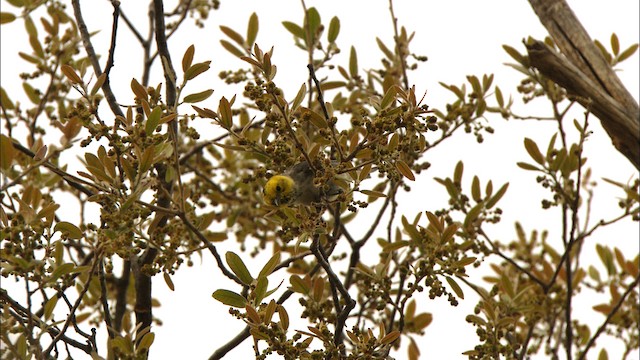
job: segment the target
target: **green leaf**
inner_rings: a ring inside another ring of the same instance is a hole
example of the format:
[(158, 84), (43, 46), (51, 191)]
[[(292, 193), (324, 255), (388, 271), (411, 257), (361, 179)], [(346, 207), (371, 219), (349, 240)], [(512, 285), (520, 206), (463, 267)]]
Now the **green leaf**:
[(524, 138), (524, 144), (525, 148), (528, 153), (532, 158), (535, 161), (542, 166), (545, 162), (545, 158), (540, 151), (536, 143), (532, 140), (528, 138)]
[(40, 103), (41, 99), (40, 95), (38, 93), (29, 83), (25, 82), (22, 83), (25, 93), (31, 102), (37, 105)]
[(44, 316), (45, 320), (49, 320), (51, 317), (56, 305), (58, 300), (58, 297), (59, 296), (55, 295), (49, 299), (45, 304), (44, 309)]
[(462, 161), (459, 161), (456, 165), (455, 169), (454, 170), (454, 176), (453, 180), (455, 184), (461, 184), (463, 175), (464, 165)]
[(269, 276), (280, 262), (281, 258), (280, 252), (276, 252), (263, 267), (260, 272), (258, 276), (259, 279), (262, 278)]
[(464, 294), (461, 288), (454, 279), (448, 276), (445, 276), (445, 278), (448, 283), (457, 296), (461, 299), (464, 299)]
[(349, 70), (351, 78), (356, 78), (358, 75), (358, 63), (357, 54), (354, 46), (351, 47), (349, 62)]
[(205, 72), (209, 70), (211, 61), (207, 61), (203, 62), (194, 64), (188, 68), (184, 75), (186, 81), (190, 80)]
[(229, 290), (220, 289), (215, 291), (212, 295), (213, 298), (221, 302), (226, 305), (238, 308), (244, 308), (248, 301), (241, 295)]
[(290, 278), (291, 289), (295, 292), (307, 295), (311, 289), (309, 284), (297, 275), (292, 275)]
[(481, 195), (480, 182), (478, 177), (477, 175), (473, 177), (471, 189), (472, 197), (475, 202), (480, 202), (482, 199)]
[(486, 209), (490, 209), (501, 199), (508, 189), (509, 183), (505, 183), (496, 193), (496, 194), (489, 199), (486, 204)]
[(340, 28), (340, 21), (338, 17), (335, 16), (331, 19), (327, 36), (329, 43), (334, 43), (337, 38), (339, 34)]
[(507, 45), (503, 45), (503, 49), (515, 60), (519, 63), (522, 64), (524, 64), (524, 58), (516, 49), (512, 47)]
[(72, 239), (79, 239), (83, 237), (83, 233), (78, 227), (71, 223), (65, 221), (61, 221), (56, 224), (54, 228), (54, 232), (61, 231), (59, 232), (67, 233), (67, 236)]
[(247, 285), (251, 285), (254, 280), (241, 258), (236, 254), (230, 251), (225, 254), (226, 261), (230, 268), (233, 272), (240, 280), (243, 284)]
[(282, 23), (285, 28), (296, 37), (301, 39), (305, 39), (305, 33), (303, 29), (298, 25), (292, 22), (287, 21), (283, 21)]
[(316, 7), (312, 7), (307, 10), (307, 13), (305, 19), (305, 29), (308, 31), (306, 39), (308, 44), (312, 44), (316, 42), (315, 36), (318, 29), (321, 24), (321, 19)]
[(63, 276), (70, 273), (75, 269), (75, 265), (72, 263), (65, 263), (61, 265), (56, 267), (55, 267), (49, 279), (49, 282), (54, 282), (62, 276)]
[(169, 274), (165, 272), (163, 272), (163, 277), (166, 284), (171, 291), (175, 291), (175, 286)]
[(0, 157), (0, 168), (5, 171), (9, 169), (12, 164), (15, 157), (15, 149), (13, 146), (12, 140), (4, 134), (0, 134), (0, 150), (2, 154)]
[(214, 91), (214, 90), (210, 89), (197, 93), (186, 95), (183, 101), (186, 103), (195, 103), (203, 101), (210, 97)]
[(541, 169), (531, 164), (523, 162), (517, 162), (517, 166), (525, 170), (536, 171), (541, 171)]
[(620, 45), (619, 40), (616, 34), (614, 33), (612, 33), (610, 41), (613, 55), (616, 56), (619, 54), (620, 49)]
[(400, 174), (404, 176), (406, 178), (412, 181), (415, 181), (415, 176), (411, 170), (411, 169), (405, 162), (401, 160), (397, 160), (395, 164), (396, 168)]
[(398, 91), (398, 87), (394, 85), (389, 88), (382, 99), (380, 103), (380, 107), (381, 109), (385, 109), (390, 106), (395, 99), (396, 99), (396, 95)]
[(162, 110), (160, 106), (156, 106), (151, 112), (149, 116), (145, 125), (145, 130), (147, 134), (147, 135), (151, 135), (156, 129), (159, 124), (162, 112)]
[(254, 292), (255, 296), (255, 301), (253, 302), (257, 304), (261, 303), (264, 298), (267, 291), (268, 285), (268, 279), (265, 277), (259, 277), (256, 283)]
[(15, 20), (16, 18), (16, 16), (14, 14), (6, 12), (0, 12), (0, 24), (4, 24), (9, 23)]
[(621, 62), (629, 58), (630, 57), (638, 50), (639, 44), (634, 44), (630, 46), (625, 50), (618, 56), (618, 62)]
[(238, 57), (246, 56), (245, 55), (245, 53), (241, 50), (236, 47), (229, 42), (225, 40), (220, 40), (221, 45), (228, 51), (232, 54)]
[(304, 99), (305, 96), (307, 91), (306, 85), (307, 84), (303, 83), (300, 88), (297, 94), (292, 103), (291, 107), (291, 111), (294, 112), (296, 111)]
[(182, 68), (183, 72), (185, 72), (191, 67), (195, 51), (195, 48), (193, 44), (192, 45), (188, 47), (183, 56), (182, 63)]
[(259, 28), (259, 20), (257, 15), (254, 11), (250, 17), (248, 24), (247, 33), (246, 45), (249, 47), (253, 46), (257, 37), (258, 32)]
[(148, 350), (153, 343), (155, 339), (155, 334), (151, 332), (149, 332), (145, 334), (135, 348), (139, 351), (144, 350)]
[(245, 43), (245, 41), (243, 37), (238, 33), (234, 30), (226, 26), (221, 25), (220, 28), (222, 32), (242, 47), (244, 47)]

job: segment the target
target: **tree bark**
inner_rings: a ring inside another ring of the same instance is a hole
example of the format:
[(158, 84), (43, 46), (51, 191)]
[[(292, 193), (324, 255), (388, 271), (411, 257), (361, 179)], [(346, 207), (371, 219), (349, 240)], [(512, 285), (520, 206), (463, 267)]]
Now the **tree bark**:
[(566, 89), (571, 95), (576, 96), (581, 104), (599, 118), (603, 127), (610, 137), (614, 146), (640, 170), (640, 108), (638, 103), (623, 85), (618, 77), (594, 43), (565, 0), (529, 0), (530, 4), (560, 50), (561, 54), (554, 51), (539, 41), (527, 45), (530, 62), (543, 75)]

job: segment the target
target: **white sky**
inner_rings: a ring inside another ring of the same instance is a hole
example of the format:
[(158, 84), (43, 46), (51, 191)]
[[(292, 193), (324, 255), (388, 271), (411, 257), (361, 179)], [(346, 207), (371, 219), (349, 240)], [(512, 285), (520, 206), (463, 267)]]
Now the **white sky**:
[[(512, 94), (516, 103), (515, 109), (520, 115), (549, 114), (548, 106), (541, 100), (533, 106), (523, 106), (515, 89), (521, 78), (520, 74), (502, 64), (511, 60), (500, 46), (506, 43), (523, 52), (522, 39), (528, 36), (543, 38), (546, 33), (527, 1), (406, 1), (396, 0), (395, 12), (400, 24), (417, 33), (411, 47), (416, 54), (429, 56), (429, 61), (420, 65), (419, 71), (409, 73), (410, 83), (416, 85), (417, 94), (427, 91), (425, 102), (432, 107), (441, 108), (454, 98), (437, 82), (463, 84), (466, 75), (495, 73), (494, 84), (499, 85), (505, 95)], [(552, 242), (558, 246), (559, 211), (542, 211), (538, 200), (545, 194), (535, 182), (535, 175), (518, 169), (514, 163), (529, 160), (522, 143), (525, 136), (546, 144), (556, 129), (555, 125), (539, 122), (504, 121), (498, 116), (489, 116), (490, 123), (497, 131), (493, 136), (486, 136), (484, 144), (478, 146), (472, 136), (461, 135), (426, 155), (433, 166), (417, 180), (400, 211), (411, 219), (416, 213), (443, 207), (446, 201), (444, 189), (430, 179), (451, 176), (457, 160), (465, 161), (465, 180), (468, 188), (473, 174), (477, 174), (484, 184), (491, 178), (495, 187), (510, 181), (509, 191), (501, 203), (505, 216), (499, 225), (488, 228), (489, 234), (506, 242), (515, 237), (512, 222), (520, 219), (528, 234), (533, 228), (550, 230)], [(241, 90), (224, 86), (217, 78), (219, 71), (246, 66), (221, 47), (219, 25), (226, 25), (244, 35), (249, 16), (255, 11), (261, 20), (257, 43), (265, 50), (275, 45), (274, 63), (279, 67), (275, 81), (290, 98), (307, 78), (306, 54), (292, 45), (292, 37), (280, 23), (285, 20), (301, 23), (303, 15), (299, 1), (223, 1), (220, 11), (213, 12), (204, 31), (187, 25), (169, 41), (176, 69), (185, 50), (191, 43), (196, 45), (195, 61), (212, 60), (212, 69), (187, 88), (187, 94), (214, 87), (215, 94), (201, 106), (216, 108), (220, 96), (241, 95)], [(152, 359), (176, 358), (188, 352), (190, 358), (206, 358), (218, 347), (233, 337), (244, 326), (228, 314), (226, 307), (211, 298), (211, 293), (218, 288), (234, 288), (223, 280), (209, 255), (205, 254), (203, 262), (191, 268), (183, 267), (173, 278), (177, 292), (169, 292), (161, 276), (154, 278), (154, 295), (163, 305), (154, 311), (164, 322), (163, 326), (154, 328), (156, 340), (152, 348)], [(392, 30), (387, 1), (307, 1), (307, 7), (317, 7), (325, 25), (335, 14), (342, 20), (338, 44), (343, 52), (333, 62), (346, 66), (350, 46), (356, 46), (360, 68), (377, 66), (381, 57), (375, 42), (376, 36), (391, 45)], [(426, 294), (418, 310), (434, 313), (434, 321), (419, 342), (424, 359), (463, 359), (460, 353), (471, 348), (476, 340), (475, 331), (463, 320), (476, 303), (470, 289), (464, 288), (467, 298), (454, 310), (443, 299), (428, 301)], [(616, 0), (612, 1), (571, 1), (570, 5), (592, 37), (609, 46), (610, 32), (617, 32), (623, 49), (638, 41), (639, 1)], [(599, 179), (604, 176), (625, 182), (637, 173), (636, 169), (616, 151), (595, 118), (591, 117), (592, 137), (587, 141), (586, 153), (598, 183), (592, 223), (617, 211), (614, 188)], [(30, 52), (21, 21), (1, 27), (1, 82), (12, 98), (25, 100), (17, 73), (23, 68), (16, 55), (17, 51)], [(121, 25), (112, 83), (115, 94), (130, 94), (130, 77), (141, 78), (140, 49), (126, 39), (129, 35), (126, 26)], [(106, 59), (112, 10), (108, 1), (83, 1), (83, 8), (90, 30), (102, 30), (92, 39), (97, 51)], [(631, 259), (638, 251), (638, 224), (628, 222), (597, 234), (586, 243), (585, 252), (592, 254), (595, 241), (622, 248)], [(622, 65), (621, 79), (637, 100), (639, 95), (638, 54)], [(146, 32), (146, 2), (123, 0), (121, 9)], [(252, 357), (249, 340), (227, 356), (233, 359)], [(588, 305), (583, 315), (593, 319), (593, 329), (603, 321), (602, 316), (593, 313)], [(151, 85), (161, 81), (159, 63), (155, 63)], [(609, 348), (610, 358), (619, 358), (619, 348)], [(595, 358), (600, 348), (606, 344), (601, 340), (589, 358)], [(258, 258), (253, 269), (259, 269), (267, 258)], [(15, 11), (4, 0), (1, 11)], [(394, 355), (400, 360), (407, 355), (403, 350)], [(298, 303), (294, 295), (287, 304)], [(133, 16), (136, 5), (141, 16)], [(208, 132), (201, 132), (202, 138), (209, 138)], [(581, 121), (581, 112), (573, 114)], [(118, 99), (124, 103), (132, 101), (128, 99)], [(186, 105), (181, 111), (191, 111)]]

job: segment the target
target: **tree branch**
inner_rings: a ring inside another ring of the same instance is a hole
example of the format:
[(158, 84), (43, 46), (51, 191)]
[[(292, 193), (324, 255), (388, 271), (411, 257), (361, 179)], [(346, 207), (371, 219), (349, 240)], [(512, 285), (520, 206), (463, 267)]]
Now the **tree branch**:
[(561, 57), (539, 41), (527, 46), (531, 64), (545, 76), (565, 88), (570, 93), (577, 96), (580, 103), (595, 114), (601, 121), (602, 126), (611, 138), (616, 149), (626, 156), (636, 168), (640, 170), (640, 109), (637, 102), (623, 85), (614, 71), (604, 58), (567, 4), (564, 0), (529, 0), (532, 7), (565, 57)]

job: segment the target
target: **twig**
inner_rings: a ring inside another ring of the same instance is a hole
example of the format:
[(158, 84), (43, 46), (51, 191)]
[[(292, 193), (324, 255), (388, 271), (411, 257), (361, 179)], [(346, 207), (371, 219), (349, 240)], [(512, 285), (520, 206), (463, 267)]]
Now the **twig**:
[[(90, 35), (85, 22), (82, 16), (81, 8), (78, 0), (72, 0), (72, 4), (76, 21), (86, 51), (95, 73), (98, 77), (102, 74), (102, 70), (98, 61), (98, 59), (90, 39)], [(103, 83), (102, 88), (103, 92), (111, 110), (115, 115), (124, 117), (124, 114), (120, 108), (114, 94), (111, 89), (108, 79)]]
[(93, 264), (88, 276), (87, 280), (75, 303), (71, 309), (70, 314), (67, 318), (63, 326), (58, 335), (54, 337), (51, 344), (43, 351), (43, 355), (45, 359), (52, 350), (58, 341), (60, 341), (69, 326), (71, 322), (74, 317), (75, 312), (82, 302), (84, 296), (88, 290), (91, 282), (92, 277), (96, 270), (98, 264), (101, 260), (101, 255), (97, 253), (94, 259)]
[(627, 297), (635, 288), (639, 284), (640, 280), (640, 275), (638, 275), (632, 283), (628, 287), (611, 310), (605, 320), (600, 326), (596, 332), (589, 340), (579, 357), (578, 360), (582, 360), (585, 359), (586, 355), (589, 350), (595, 343), (597, 339), (604, 331), (606, 327), (611, 321), (624, 302)]
[[(16, 320), (24, 324), (24, 320), (23, 317), (33, 318), (35, 320), (34, 324), (40, 328), (44, 329), (48, 333), (55, 338), (61, 334), (60, 330), (53, 327), (46, 326), (40, 323), (35, 315), (29, 312), (26, 308), (22, 307), (19, 303), (9, 296), (5, 289), (0, 289), (0, 300), (7, 303), (15, 312), (12, 311), (11, 314)], [(83, 351), (88, 354), (89, 354), (94, 350), (90, 345), (84, 344), (68, 337), (62, 333), (61, 341)]]

